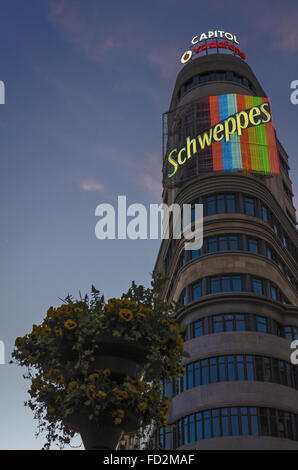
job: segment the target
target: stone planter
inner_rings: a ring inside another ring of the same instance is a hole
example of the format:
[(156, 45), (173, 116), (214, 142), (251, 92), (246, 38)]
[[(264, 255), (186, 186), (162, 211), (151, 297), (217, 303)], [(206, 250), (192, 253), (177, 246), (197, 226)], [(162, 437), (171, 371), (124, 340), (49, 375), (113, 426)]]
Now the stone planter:
[[(100, 345), (100, 349), (97, 354), (94, 361), (90, 363), (89, 372), (90, 374), (98, 370), (106, 369), (110, 369), (112, 377), (115, 380), (119, 379), (119, 381), (126, 376), (130, 376), (134, 379), (141, 372), (146, 362), (146, 356), (148, 352), (141, 343), (137, 342), (128, 341), (121, 338), (116, 338), (111, 336), (107, 336), (102, 338)], [(79, 376), (74, 367), (74, 362), (68, 361), (67, 365), (64, 367), (63, 372), (65, 376), (68, 380)]]
[(84, 411), (77, 410), (67, 418), (67, 425), (72, 429), (79, 433), (80, 433), (85, 449), (86, 450), (115, 450), (119, 442), (122, 432), (134, 432), (138, 430), (138, 423), (134, 413), (130, 410), (126, 411), (125, 417), (120, 425), (114, 424), (112, 415), (107, 412), (101, 412), (97, 419), (89, 420), (88, 415), (89, 414)]

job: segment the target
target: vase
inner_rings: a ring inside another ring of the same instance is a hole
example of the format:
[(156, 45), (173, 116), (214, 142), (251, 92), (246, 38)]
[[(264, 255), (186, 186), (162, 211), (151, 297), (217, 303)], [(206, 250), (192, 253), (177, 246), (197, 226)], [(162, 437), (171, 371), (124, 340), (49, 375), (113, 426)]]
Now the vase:
[(128, 433), (135, 432), (138, 430), (138, 420), (132, 410), (127, 410), (121, 424), (115, 424), (113, 420), (112, 414), (105, 411), (101, 412), (96, 418), (90, 420), (85, 410), (77, 410), (66, 419), (66, 423), (70, 428), (79, 433), (80, 433), (85, 450), (115, 450), (119, 442), (122, 432)]
[[(139, 342), (130, 341), (120, 338), (107, 335), (101, 339), (98, 351), (95, 355), (94, 361), (90, 362), (88, 370), (88, 375), (99, 370), (110, 369), (111, 373), (111, 379), (122, 381), (125, 376), (129, 376), (136, 379), (142, 372), (146, 361), (146, 357), (148, 353), (148, 349)], [(63, 370), (65, 376), (68, 380), (72, 378), (81, 376), (76, 371), (73, 364), (70, 360)]]

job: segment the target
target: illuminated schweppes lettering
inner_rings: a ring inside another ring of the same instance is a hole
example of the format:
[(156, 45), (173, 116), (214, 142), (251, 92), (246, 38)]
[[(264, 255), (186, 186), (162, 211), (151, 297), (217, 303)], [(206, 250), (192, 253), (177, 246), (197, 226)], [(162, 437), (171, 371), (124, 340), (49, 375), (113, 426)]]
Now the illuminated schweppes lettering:
[(187, 137), (185, 146), (179, 149), (176, 148), (171, 151), (168, 156), (168, 161), (171, 166), (171, 171), (168, 175), (168, 178), (172, 178), (176, 173), (179, 167), (186, 163), (192, 156), (209, 147), (216, 142), (229, 142), (232, 135), (236, 134), (240, 137), (243, 133), (244, 129), (251, 127), (256, 127), (268, 123), (272, 121), (272, 117), (270, 113), (270, 106), (268, 101), (261, 104), (239, 112), (216, 124), (206, 131), (194, 138)]

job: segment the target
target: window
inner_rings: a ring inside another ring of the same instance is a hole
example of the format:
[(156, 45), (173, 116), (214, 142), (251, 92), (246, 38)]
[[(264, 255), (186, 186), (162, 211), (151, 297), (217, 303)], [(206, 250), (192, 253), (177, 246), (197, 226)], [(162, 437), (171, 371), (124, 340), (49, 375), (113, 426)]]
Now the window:
[(268, 210), (265, 206), (262, 205), (262, 219), (264, 222), (269, 223)]
[(237, 236), (230, 236), (228, 237), (229, 243), (229, 249), (234, 251), (238, 251), (239, 249), (239, 237)]
[(215, 77), (216, 80), (218, 81), (223, 80), (227, 80), (227, 77), (226, 72), (216, 72)]
[(203, 321), (201, 320), (197, 321), (193, 324), (193, 332), (194, 338), (197, 338), (203, 335)]
[(252, 279), (252, 290), (255, 294), (259, 295), (263, 295), (263, 288), (262, 281), (261, 279), (253, 278)]
[(219, 214), (224, 213), (232, 213), (236, 212), (235, 195), (233, 194), (221, 194), (214, 196), (210, 196), (206, 198), (206, 210), (207, 216), (213, 215), (217, 213)]
[(207, 198), (207, 216), (215, 214), (216, 212), (215, 197), (213, 196)]
[(267, 318), (259, 316), (257, 317), (256, 318), (256, 330), (262, 332), (268, 332)]
[(245, 197), (244, 201), (245, 213), (247, 215), (251, 216), (255, 216), (255, 210), (254, 199), (249, 197)]
[(217, 277), (213, 277), (215, 278), (211, 278), (211, 294), (215, 294), (220, 292), (220, 279)]
[(193, 300), (195, 300), (201, 297), (202, 294), (201, 289), (201, 282), (194, 284), (193, 287)]
[(275, 287), (271, 285), (271, 297), (273, 300), (277, 300), (277, 291), (276, 287)]
[(200, 83), (204, 83), (212, 80), (212, 76), (211, 73), (208, 73), (200, 75), (199, 80)]
[[(197, 441), (224, 436), (249, 436), (247, 435), (259, 436), (264, 435), (297, 440), (297, 417), (298, 416), (283, 410), (268, 408), (243, 407), (217, 408), (194, 413), (182, 418), (175, 423), (171, 431), (172, 437), (167, 440), (168, 444), (172, 442), (172, 449)], [(155, 440), (158, 446), (165, 442), (166, 430), (160, 429), (156, 431)]]
[(228, 195), (226, 196), (227, 206), (227, 212), (230, 213), (234, 213), (236, 211), (235, 200), (235, 195)]
[[(219, 382), (240, 381), (261, 381), (281, 384), (293, 388), (298, 389), (298, 382), (297, 384), (298, 374), (297, 369), (292, 364), (282, 360), (262, 356), (242, 355), (225, 355), (198, 360), (187, 365), (185, 375), (181, 378), (177, 379), (177, 386), (173, 388), (172, 383), (165, 385), (166, 396), (171, 396), (174, 390), (175, 395), (193, 388)], [(222, 332), (223, 330), (223, 324), (219, 324)]]
[(213, 238), (209, 238), (208, 241), (208, 251), (209, 253), (216, 252), (217, 250), (217, 238), (215, 237)]
[(259, 251), (258, 240), (250, 238), (248, 240), (248, 248), (250, 252), (255, 253), (257, 254)]

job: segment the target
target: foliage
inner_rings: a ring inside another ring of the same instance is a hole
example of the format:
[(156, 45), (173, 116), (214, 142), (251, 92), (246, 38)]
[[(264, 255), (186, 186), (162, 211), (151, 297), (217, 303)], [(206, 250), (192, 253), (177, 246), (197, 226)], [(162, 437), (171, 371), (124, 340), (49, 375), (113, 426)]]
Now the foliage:
[[(172, 377), (183, 376), (182, 357), (186, 355), (183, 351), (184, 345), (181, 332), (173, 318), (178, 305), (165, 303), (160, 296), (163, 280), (161, 276), (154, 274), (151, 289), (138, 286), (133, 282), (130, 289), (120, 299), (112, 298), (105, 303), (104, 297), (93, 285), (90, 294), (75, 300), (69, 294), (59, 308), (50, 307), (41, 325), (34, 325), (30, 333), (16, 339), (15, 348), (12, 354), (15, 363), (28, 368), (24, 377), (31, 380), (29, 392), (30, 398), (25, 404), (33, 410), (35, 418), (39, 419), (39, 432), (47, 431), (46, 449), (50, 448), (51, 442), (56, 442), (60, 447), (69, 442), (74, 433), (70, 428), (71, 416), (78, 411), (87, 414), (90, 420), (100, 419), (100, 413), (104, 412), (110, 415), (116, 425), (121, 425), (127, 414), (132, 411), (136, 417), (140, 431), (153, 421), (160, 425), (166, 425), (166, 417), (169, 411), (169, 399), (164, 394), (161, 384), (166, 382)], [(116, 347), (119, 341), (142, 346), (147, 361), (138, 377), (123, 377), (120, 381), (108, 367), (98, 368), (96, 364), (107, 341)], [(145, 376), (158, 364), (158, 375), (148, 381)]]

